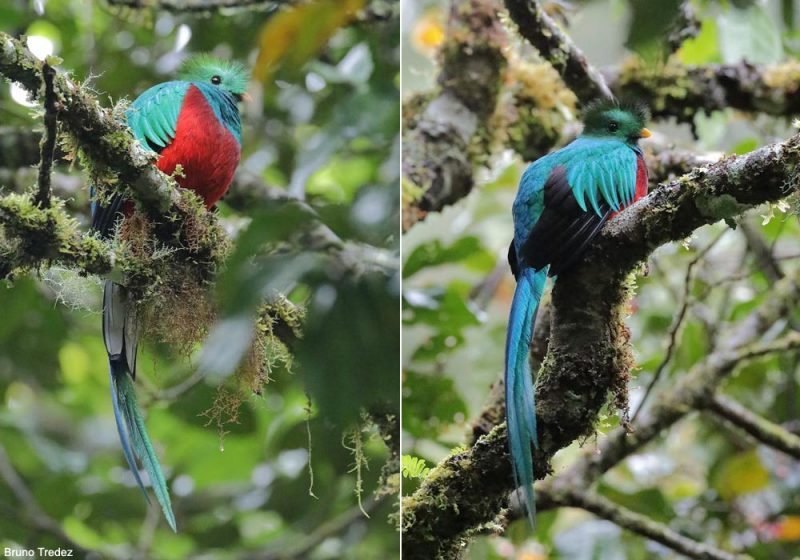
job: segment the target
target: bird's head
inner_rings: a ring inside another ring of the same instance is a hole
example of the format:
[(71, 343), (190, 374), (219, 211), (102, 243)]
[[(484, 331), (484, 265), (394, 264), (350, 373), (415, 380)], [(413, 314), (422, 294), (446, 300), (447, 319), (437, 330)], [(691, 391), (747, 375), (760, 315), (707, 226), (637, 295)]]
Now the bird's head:
[(202, 54), (193, 56), (185, 61), (180, 72), (180, 78), (187, 81), (208, 83), (227, 92), (240, 101), (246, 94), (248, 80), (247, 73), (241, 64), (234, 62), (223, 61), (207, 55)]
[(651, 133), (645, 126), (650, 115), (646, 107), (640, 104), (621, 104), (615, 101), (604, 101), (588, 106), (584, 114), (584, 128), (583, 135), (587, 136), (618, 139), (635, 147), (639, 139), (651, 137)]

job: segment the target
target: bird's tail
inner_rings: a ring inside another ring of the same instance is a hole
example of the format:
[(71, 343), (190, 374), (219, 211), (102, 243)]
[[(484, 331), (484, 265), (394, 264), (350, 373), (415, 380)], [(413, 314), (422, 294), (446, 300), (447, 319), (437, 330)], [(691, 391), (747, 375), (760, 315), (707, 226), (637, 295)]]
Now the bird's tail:
[(166, 483), (157, 457), (147, 433), (143, 417), (137, 404), (131, 368), (135, 366), (136, 340), (131, 318), (128, 313), (128, 303), (122, 287), (108, 282), (105, 287), (103, 314), (104, 336), (109, 357), (111, 396), (118, 431), (125, 458), (149, 504), (149, 499), (139, 473), (136, 460), (137, 457), (149, 476), (152, 487), (167, 521), (172, 529), (176, 532), (176, 524)]
[(535, 396), (529, 360), (529, 348), (535, 319), (547, 276), (547, 269), (536, 271), (527, 267), (520, 272), (511, 308), (507, 331), (505, 373), (506, 408), (507, 430), (514, 475), (516, 486), (522, 488), (525, 503), (530, 523), (534, 524), (535, 511), (533, 458), (531, 446), (538, 447), (535, 407)]

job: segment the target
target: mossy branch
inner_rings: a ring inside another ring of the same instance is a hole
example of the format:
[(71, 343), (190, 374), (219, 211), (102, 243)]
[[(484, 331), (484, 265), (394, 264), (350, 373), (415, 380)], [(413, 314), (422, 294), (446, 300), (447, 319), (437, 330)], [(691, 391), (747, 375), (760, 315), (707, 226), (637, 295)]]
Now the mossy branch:
[[(260, 10), (269, 11), (300, 4), (305, 0), (106, 0), (110, 6), (137, 9), (154, 9), (177, 13), (195, 13), (199, 14), (218, 13), (230, 13), (248, 10)], [(359, 21), (382, 21), (399, 17), (400, 9), (399, 0), (373, 0), (355, 17)]]
[(636, 423), (632, 432), (618, 428), (607, 434), (597, 449), (586, 453), (557, 477), (569, 483), (584, 486), (597, 479), (604, 473), (627, 457), (652, 441), (666, 429), (692, 411), (705, 409), (719, 386), (732, 372), (739, 361), (749, 356), (760, 355), (769, 350), (785, 351), (784, 342), (797, 338), (793, 335), (777, 344), (767, 345), (756, 345), (757, 339), (776, 322), (789, 315), (800, 303), (800, 272), (775, 284), (770, 298), (743, 321), (730, 330), (724, 338), (725, 346), (716, 350), (692, 368), (675, 387), (659, 395), (652, 407), (644, 412), (640, 422)]
[[(587, 63), (584, 56), (533, 0), (507, 0), (506, 5), (520, 32), (558, 72), (565, 83), (525, 79), (527, 72), (514, 49), (501, 48), (500, 75), (487, 71), (471, 73), (491, 49), (509, 42), (494, 30), (499, 17), (484, 23), (486, 30), (475, 29), (471, 35), (482, 48), (466, 50), (460, 60), (442, 57), (439, 82), (446, 76), (456, 76), (453, 95), (476, 90), (470, 79), (488, 87), (497, 83), (497, 76), (505, 75), (500, 91), (484, 96), (483, 110), (478, 112), (451, 102), (444, 87), (430, 95), (418, 95), (406, 101), (403, 170), (405, 181), (403, 227), (405, 231), (429, 212), (438, 211), (469, 194), (474, 186), (474, 172), (500, 147), (512, 148), (527, 162), (544, 155), (566, 137), (563, 126), (569, 123), (564, 114), (575, 108), (568, 104), (555, 105), (542, 102), (542, 89), (551, 97), (567, 88), (575, 92), (581, 104), (600, 96), (616, 95), (638, 99), (650, 105), (654, 117), (669, 118), (694, 126), (694, 115), (730, 108), (754, 114), (763, 113), (778, 116), (800, 113), (800, 63), (788, 62), (772, 66), (755, 65), (745, 62), (727, 65), (684, 66), (673, 56), (666, 65), (649, 65), (637, 57), (631, 57), (617, 70), (600, 74)], [(687, 172), (693, 158), (688, 153), (675, 153), (656, 169), (655, 179), (667, 179), (660, 171), (675, 171), (675, 165), (682, 165), (680, 171)], [(502, 11), (501, 0), (484, 0), (478, 9), (465, 2), (458, 9), (459, 18), (468, 19), (472, 8), (476, 13), (475, 23), (489, 10)], [(443, 51), (463, 37), (448, 26)]]
[(41, 69), (44, 83), (43, 102), (45, 112), (43, 118), (45, 129), (40, 145), (40, 152), (38, 182), (38, 189), (35, 200), (39, 207), (46, 208), (51, 205), (51, 173), (57, 137), (58, 106), (56, 101), (53, 82), (55, 75), (55, 69), (46, 62)]
[(709, 113), (713, 111), (732, 109), (750, 113), (761, 113), (779, 116), (789, 116), (800, 112), (800, 62), (791, 61), (771, 66), (755, 65), (745, 61), (734, 64), (711, 64), (700, 66), (684, 66), (676, 58), (671, 58), (666, 65), (656, 67), (636, 57), (630, 57), (617, 71), (605, 73), (612, 90), (618, 95), (640, 99), (647, 101), (654, 117), (674, 117), (680, 122), (693, 124), (695, 115), (700, 112)]
[[(110, 172), (114, 175), (113, 184), (127, 187), (132, 198), (139, 202), (150, 216), (160, 217), (171, 211), (180, 216), (184, 213), (179, 208), (179, 196), (175, 187), (153, 164), (156, 155), (142, 148), (135, 139), (128, 127), (115, 117), (112, 111), (101, 107), (93, 95), (84, 87), (75, 82), (62, 72), (56, 72), (53, 78), (55, 96), (61, 107), (60, 118), (65, 130), (75, 138), (77, 144), (92, 163), (97, 176)], [(34, 57), (24, 44), (10, 35), (0, 32), (0, 72), (6, 79), (17, 82), (25, 88), (33, 98), (39, 99), (43, 84), (43, 62)]]
[(13, 194), (0, 198), (0, 279), (7, 278), (16, 268), (34, 268), (43, 262), (59, 264), (77, 269), (84, 273), (105, 276), (119, 276), (114, 271), (120, 264), (109, 246), (98, 238), (83, 234), (75, 221), (69, 218), (59, 203), (43, 209), (35, 203), (30, 195)]
[(507, 45), (507, 35), (497, 16), (500, 0), (470, 0), (463, 2), (451, 2), (447, 25), (447, 39), (440, 52), (441, 71), (437, 81), (439, 90), (421, 109), (412, 126), (405, 127), (403, 150), (404, 197), (408, 200), (404, 207), (403, 228), (408, 229), (430, 211), (436, 211), (467, 194), (473, 186), (473, 168), (485, 160), (488, 154), (487, 145), (479, 146), (481, 136), (487, 136), (487, 123), (495, 108), (506, 62), (503, 50)]
[[(540, 447), (535, 457), (539, 479), (549, 471), (549, 460), (555, 452), (581, 436), (591, 433), (598, 413), (613, 389), (624, 389), (632, 360), (623, 319), (628, 293), (628, 276), (654, 249), (670, 241), (682, 239), (701, 226), (733, 217), (762, 203), (783, 198), (798, 188), (794, 172), (800, 160), (800, 135), (783, 142), (771, 145), (743, 156), (729, 158), (694, 171), (660, 187), (607, 225), (581, 263), (560, 276), (553, 293), (549, 350), (537, 379), (537, 419), (540, 430)], [(404, 551), (412, 558), (457, 558), (465, 542), (482, 526), (492, 521), (504, 506), (513, 484), (507, 452), (505, 425), (501, 425), (479, 440), (469, 450), (453, 455), (434, 468), (419, 490), (404, 501)]]
[(585, 104), (599, 98), (612, 98), (613, 96), (602, 75), (590, 65), (583, 53), (544, 11), (537, 0), (505, 0), (505, 5), (521, 36), (525, 38), (559, 73), (568, 87), (574, 92), (581, 103)]

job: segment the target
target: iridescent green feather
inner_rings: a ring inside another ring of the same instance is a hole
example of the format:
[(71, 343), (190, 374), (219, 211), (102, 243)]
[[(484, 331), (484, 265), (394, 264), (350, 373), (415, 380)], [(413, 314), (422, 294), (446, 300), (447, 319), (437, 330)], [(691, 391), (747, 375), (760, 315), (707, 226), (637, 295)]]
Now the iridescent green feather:
[(241, 95), (247, 90), (248, 78), (245, 68), (237, 62), (224, 61), (205, 54), (199, 54), (187, 59), (182, 66), (179, 76), (182, 80), (192, 82), (211, 83), (212, 78), (217, 75), (220, 79), (219, 84), (220, 88), (235, 95)]
[(174, 139), (178, 118), (184, 98), (190, 84), (182, 81), (171, 81), (154, 86), (142, 93), (134, 102), (126, 113), (127, 121), (137, 139), (145, 146), (155, 146), (163, 149)]

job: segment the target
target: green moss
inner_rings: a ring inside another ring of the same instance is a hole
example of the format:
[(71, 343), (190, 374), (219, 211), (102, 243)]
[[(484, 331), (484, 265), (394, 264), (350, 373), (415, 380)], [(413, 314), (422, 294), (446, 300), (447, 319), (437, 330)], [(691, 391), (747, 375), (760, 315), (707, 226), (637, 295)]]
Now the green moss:
[(670, 58), (664, 66), (653, 66), (636, 55), (626, 60), (621, 67), (617, 85), (619, 92), (624, 96), (636, 99), (647, 99), (654, 115), (674, 114), (682, 122), (691, 122), (698, 107), (712, 108), (710, 104), (714, 101), (708, 97), (708, 93), (699, 85), (699, 80), (693, 80), (686, 67), (675, 57)]
[(50, 207), (41, 210), (33, 201), (33, 193), (10, 194), (0, 199), (0, 223), (3, 227), (7, 245), (6, 251), (19, 269), (35, 268), (45, 263), (58, 261), (76, 266), (90, 273), (105, 274), (111, 270), (111, 257), (107, 247), (94, 237), (84, 235), (80, 232), (77, 222), (64, 211), (64, 202), (56, 198)]
[(698, 194), (695, 200), (695, 205), (703, 216), (717, 220), (726, 219), (739, 215), (751, 208), (751, 205), (743, 204), (739, 203), (735, 197), (729, 194), (724, 194), (716, 196), (712, 195)]

